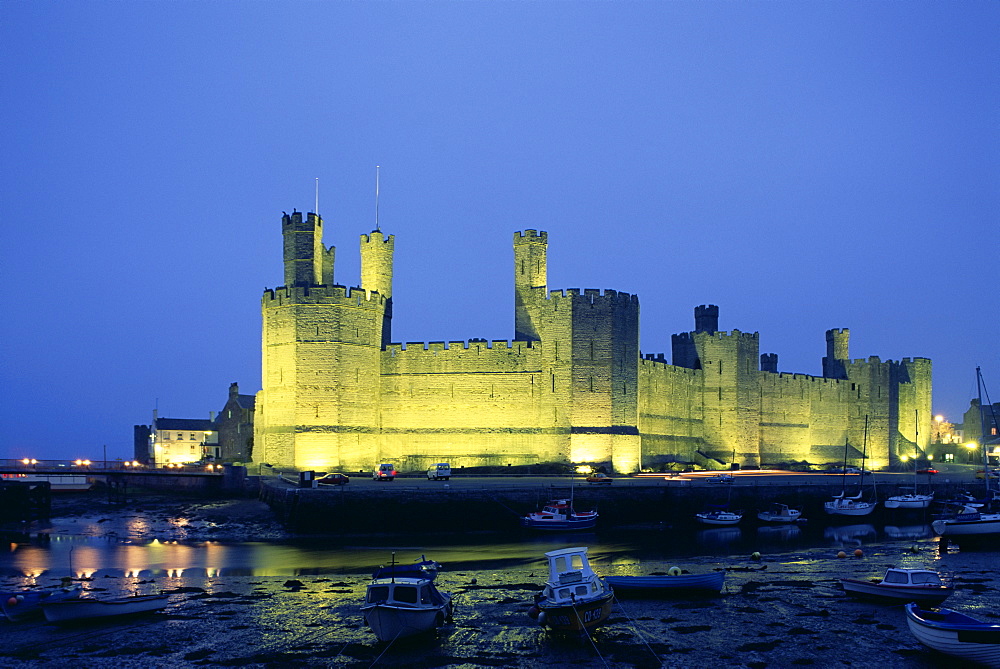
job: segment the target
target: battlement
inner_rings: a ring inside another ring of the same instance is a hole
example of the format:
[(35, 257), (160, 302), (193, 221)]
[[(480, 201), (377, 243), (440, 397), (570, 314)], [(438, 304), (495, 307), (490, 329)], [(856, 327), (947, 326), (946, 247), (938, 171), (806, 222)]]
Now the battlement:
[(638, 296), (610, 289), (587, 289), (571, 288), (569, 289), (557, 289), (548, 291), (548, 300), (555, 302), (566, 300), (573, 300), (581, 298), (592, 305), (598, 306), (603, 302), (610, 304), (624, 303), (638, 305)]
[(315, 285), (311, 286), (284, 286), (273, 289), (265, 289), (262, 298), (263, 307), (291, 304), (337, 304), (378, 309), (384, 308), (386, 298), (377, 292), (367, 291), (359, 287), (353, 287), (349, 288), (342, 285)]
[(282, 223), (283, 230), (288, 229), (295, 230), (310, 231), (318, 229), (322, 227), (322, 218), (314, 213), (307, 213), (305, 220), (303, 218), (303, 212), (293, 211), (292, 215), (283, 212)]
[(514, 233), (514, 243), (515, 245), (523, 243), (547, 243), (547, 231), (537, 231), (533, 229), (527, 229), (522, 232), (520, 231)]
[(369, 234), (364, 234), (360, 235), (361, 244), (382, 243), (391, 249), (394, 249), (394, 235), (385, 236), (381, 231), (376, 230)]
[[(527, 356), (535, 356), (541, 349), (541, 345), (538, 341), (480, 340), (472, 339), (468, 341), (442, 341), (391, 343), (386, 346), (383, 355), (395, 361), (417, 363), (435, 361), (435, 365), (452, 361), (468, 371), (482, 371), (484, 364), (486, 369), (496, 369), (489, 366), (497, 364), (502, 360), (521, 359), (527, 360)], [(509, 370), (509, 361), (503, 367)], [(441, 369), (429, 367), (425, 369)]]
[(735, 329), (730, 332), (685, 332), (672, 335), (672, 340), (676, 342), (683, 343), (693, 342), (696, 336), (710, 338), (717, 340), (732, 339), (739, 339), (752, 340), (759, 339), (759, 332), (747, 333)]

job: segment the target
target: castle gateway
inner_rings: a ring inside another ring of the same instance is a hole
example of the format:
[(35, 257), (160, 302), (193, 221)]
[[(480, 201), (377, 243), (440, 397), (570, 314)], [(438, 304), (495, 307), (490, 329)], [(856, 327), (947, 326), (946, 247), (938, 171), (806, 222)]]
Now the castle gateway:
[(393, 257), (394, 239), (378, 230), (360, 237), (361, 287), (349, 288), (333, 283), (334, 249), (323, 247), (321, 217), (295, 212), (282, 218), (285, 286), (263, 292), (262, 387), (256, 402), (254, 460), (282, 467), (322, 470), (368, 471), (377, 462), (394, 462), (401, 470), (420, 470), (435, 462), (448, 461), (454, 466), (515, 465), (549, 462), (609, 464), (620, 474), (679, 461), (717, 468), (734, 461), (745, 466), (796, 461), (841, 462), (847, 444), (851, 461), (859, 461), (867, 429), (867, 456), (872, 466), (884, 466), (927, 446), (931, 431), (931, 360), (920, 358), (881, 362), (878, 357), (850, 360), (847, 329), (828, 330), (822, 377), (779, 372), (775, 354), (760, 355), (758, 333), (718, 332), (718, 307), (696, 307), (694, 331), (672, 336), (672, 365), (661, 355), (642, 355), (639, 349), (639, 304), (637, 296), (609, 290), (547, 289), (547, 233), (530, 229), (514, 234), (514, 340), (391, 343)]

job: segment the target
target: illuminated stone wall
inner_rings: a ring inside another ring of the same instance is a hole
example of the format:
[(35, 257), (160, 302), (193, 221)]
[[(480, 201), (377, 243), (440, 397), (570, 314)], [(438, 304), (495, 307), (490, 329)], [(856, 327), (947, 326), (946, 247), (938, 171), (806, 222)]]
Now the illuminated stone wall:
[(758, 333), (717, 332), (719, 307), (704, 304), (695, 309), (696, 331), (673, 335), (673, 366), (663, 356), (641, 355), (639, 348), (639, 302), (636, 296), (611, 290), (549, 290), (547, 283), (547, 233), (531, 230), (514, 233), (514, 340), (389, 343), (392, 312), (393, 238), (377, 230), (360, 238), (361, 288), (333, 285), (333, 250), (322, 247), (322, 219), (296, 212), (283, 218), (286, 286), (265, 291), (263, 299), (262, 389), (256, 403), (254, 461), (301, 469), (367, 471), (377, 462), (393, 462), (403, 471), (417, 471), (436, 461), (449, 461), (453, 466), (516, 465), (549, 462), (609, 464), (618, 472), (630, 472), (674, 461), (719, 468), (734, 460), (745, 466), (797, 460), (840, 462), (846, 445), (852, 462), (859, 461), (867, 427), (868, 458), (876, 467), (892, 463), (913, 446), (914, 419), (919, 420), (922, 449), (930, 436), (930, 360), (917, 358), (900, 361), (848, 360), (848, 330), (829, 330), (823, 377), (777, 372), (777, 357), (769, 353), (762, 372)]

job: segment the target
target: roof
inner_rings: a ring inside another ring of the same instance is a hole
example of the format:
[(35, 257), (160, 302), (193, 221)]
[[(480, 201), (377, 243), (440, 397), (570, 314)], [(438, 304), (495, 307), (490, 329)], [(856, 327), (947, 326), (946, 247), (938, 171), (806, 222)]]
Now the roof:
[(154, 425), (154, 429), (159, 430), (180, 430), (203, 431), (214, 431), (215, 427), (214, 422), (208, 419), (163, 418), (156, 418)]
[(250, 409), (254, 408), (255, 404), (255, 395), (250, 395), (238, 394), (236, 400), (240, 407), (246, 409)]

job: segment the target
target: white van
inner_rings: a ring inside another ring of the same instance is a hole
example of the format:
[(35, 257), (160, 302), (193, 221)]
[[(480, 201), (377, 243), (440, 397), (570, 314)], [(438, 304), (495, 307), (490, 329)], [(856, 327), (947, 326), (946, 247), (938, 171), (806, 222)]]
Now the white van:
[(437, 463), (430, 466), (427, 472), (427, 480), (449, 480), (451, 473), (450, 463), (444, 462), (442, 463)]
[(393, 481), (397, 473), (393, 464), (388, 463), (384, 463), (376, 466), (373, 472), (372, 480), (379, 481)]

